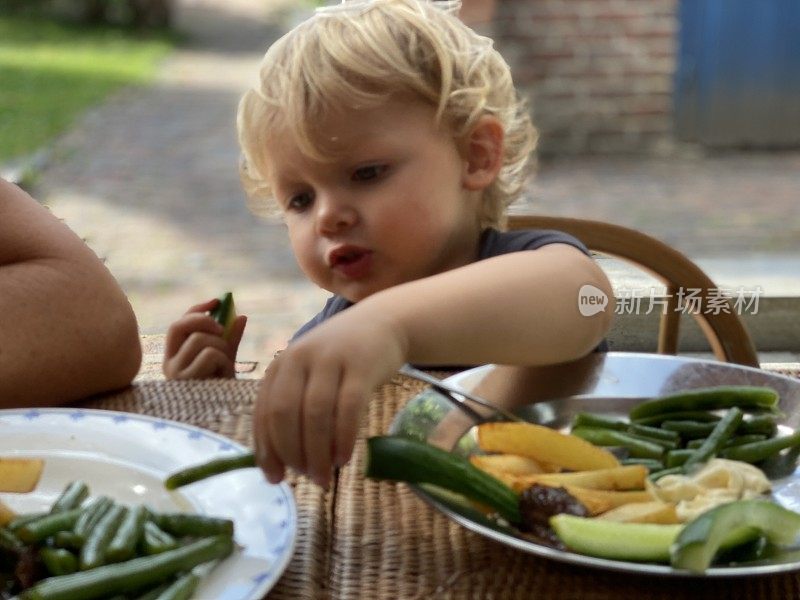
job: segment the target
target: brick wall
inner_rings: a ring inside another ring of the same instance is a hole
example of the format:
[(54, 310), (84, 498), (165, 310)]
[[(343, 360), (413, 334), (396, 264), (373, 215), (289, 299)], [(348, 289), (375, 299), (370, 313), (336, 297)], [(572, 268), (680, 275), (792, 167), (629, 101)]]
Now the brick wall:
[(545, 155), (595, 153), (662, 153), (672, 148), (672, 96), (677, 47), (677, 0), (498, 0), (492, 27), (497, 46), (511, 65), (518, 88), (530, 97), (535, 122), (540, 132), (539, 153)]

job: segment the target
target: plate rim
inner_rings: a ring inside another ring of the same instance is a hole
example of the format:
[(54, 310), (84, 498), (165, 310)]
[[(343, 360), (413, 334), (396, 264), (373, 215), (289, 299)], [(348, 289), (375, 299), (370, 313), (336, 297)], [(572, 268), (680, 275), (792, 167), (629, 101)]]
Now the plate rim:
[[(219, 445), (217, 452), (238, 451), (242, 453), (251, 449), (228, 437), (208, 429), (182, 422), (146, 414), (115, 410), (63, 406), (61, 407), (42, 407), (8, 408), (0, 409), (0, 420), (5, 416), (18, 416), (32, 420), (41, 415), (56, 415), (69, 417), (76, 421), (84, 415), (90, 415), (102, 418), (132, 420), (168, 427), (190, 434), (198, 434), (202, 437), (215, 442)], [(247, 596), (243, 596), (240, 600), (254, 600), (262, 597), (273, 589), (288, 567), (294, 555), (299, 535), (298, 528), (299, 524), (297, 507), (293, 492), (286, 481), (276, 484), (263, 483), (278, 489), (289, 513), (291, 528), (290, 538), (279, 560), (267, 570), (268, 577), (260, 578), (254, 583)]]
[[(518, 550), (554, 561), (620, 573), (626, 573), (683, 579), (734, 578), (749, 576), (767, 576), (800, 570), (800, 561), (765, 565), (733, 567), (712, 567), (700, 573), (676, 569), (668, 565), (601, 558), (547, 547), (498, 531), (474, 521), (449, 508), (416, 484), (407, 484), (417, 496), (455, 522), (473, 532)], [(794, 386), (800, 386), (800, 382), (795, 378), (753, 367), (700, 358), (633, 352), (608, 352), (603, 355), (615, 358), (632, 358), (679, 363), (697, 363), (713, 365), (717, 367), (729, 368), (733, 371), (744, 371), (789, 381)], [(490, 371), (500, 365), (484, 364), (452, 374), (442, 380), (458, 387), (465, 380)], [(413, 396), (395, 416), (388, 430), (393, 433), (407, 406), (430, 390), (430, 386), (425, 386), (419, 393)], [(591, 392), (543, 400), (542, 403), (550, 403), (575, 398), (593, 397)], [(620, 394), (620, 398), (628, 397), (632, 398), (639, 397)]]

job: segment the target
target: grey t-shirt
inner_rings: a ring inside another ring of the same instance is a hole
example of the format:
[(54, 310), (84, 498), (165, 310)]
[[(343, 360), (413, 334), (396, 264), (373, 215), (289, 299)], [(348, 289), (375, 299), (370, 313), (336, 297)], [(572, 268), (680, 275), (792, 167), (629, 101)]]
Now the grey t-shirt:
[[(575, 238), (562, 232), (550, 230), (524, 230), (503, 232), (493, 229), (488, 229), (483, 232), (480, 242), (478, 260), (482, 260), (500, 255), (527, 250), (535, 250), (549, 244), (560, 243), (572, 245), (588, 255), (589, 252), (585, 245)], [(296, 340), (305, 333), (334, 315), (352, 306), (351, 302), (340, 296), (334, 294), (327, 301), (323, 309), (311, 320), (300, 328), (293, 336), (291, 341)]]

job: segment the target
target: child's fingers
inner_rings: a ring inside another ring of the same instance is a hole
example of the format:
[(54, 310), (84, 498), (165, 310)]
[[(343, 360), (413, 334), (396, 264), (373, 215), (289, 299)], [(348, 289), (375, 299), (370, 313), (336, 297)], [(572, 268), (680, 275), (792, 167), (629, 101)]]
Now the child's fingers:
[(306, 473), (306, 458), (303, 450), (302, 423), (303, 398), (307, 375), (304, 367), (297, 361), (275, 359), (280, 363), (280, 368), (275, 370), (274, 379), (270, 387), (269, 396), (264, 399), (267, 406), (268, 439), (273, 449), (277, 451), (277, 458), (286, 466), (297, 470), (302, 473)]
[(332, 467), (333, 423), (336, 396), (342, 371), (337, 364), (331, 365), (320, 364), (317, 368), (313, 369), (309, 376), (303, 401), (303, 424), (302, 431), (308, 475), (319, 485), (325, 487), (329, 481)]
[[(213, 349), (222, 354), (229, 363), (234, 364), (228, 355), (229, 349), (227, 342), (217, 335), (195, 331), (188, 336), (175, 354), (166, 358), (164, 364), (164, 371), (167, 378), (175, 379), (180, 378), (187, 378), (185, 374), (192, 364), (205, 349)], [(206, 376), (211, 376), (210, 372)]]
[(285, 465), (277, 458), (277, 454), (267, 441), (267, 446), (259, 463), (269, 482), (275, 484), (280, 483), (283, 479), (285, 475)]
[(204, 313), (208, 312), (213, 309), (219, 304), (220, 300), (217, 298), (212, 298), (214, 299), (207, 300), (201, 303), (195, 305), (189, 308), (184, 314), (187, 315), (195, 313)]
[(200, 379), (214, 377), (222, 377), (231, 378), (235, 376), (235, 369), (234, 364), (227, 355), (227, 353), (217, 348), (207, 347), (200, 351), (191, 364), (180, 373), (179, 379)]
[(220, 337), (224, 331), (223, 327), (214, 321), (211, 317), (204, 313), (188, 313), (170, 325), (167, 333), (167, 337), (165, 347), (165, 355), (167, 358), (175, 356), (180, 350), (191, 335), (195, 333), (205, 333)]
[(271, 483), (278, 483), (283, 479), (285, 471), (284, 465), (278, 458), (269, 441), (269, 421), (267, 400), (272, 379), (266, 376), (275, 369), (274, 361), (267, 368), (265, 376), (260, 385), (254, 409), (253, 422), (253, 442), (257, 463)]
[(366, 404), (368, 395), (363, 386), (363, 380), (359, 377), (345, 373), (341, 384), (335, 417), (335, 425), (334, 464), (339, 467), (344, 466), (351, 458), (356, 440), (361, 414)]

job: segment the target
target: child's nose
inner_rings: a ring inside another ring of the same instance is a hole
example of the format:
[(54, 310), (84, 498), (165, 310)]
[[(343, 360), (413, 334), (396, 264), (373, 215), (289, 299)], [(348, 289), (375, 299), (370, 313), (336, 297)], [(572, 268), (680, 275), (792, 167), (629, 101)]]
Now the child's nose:
[(358, 213), (349, 201), (341, 195), (327, 194), (318, 194), (316, 201), (317, 215), (317, 226), (320, 233), (325, 234), (335, 233), (352, 226), (358, 221)]

